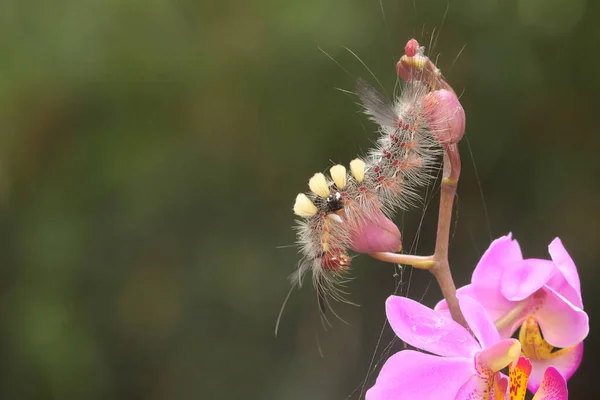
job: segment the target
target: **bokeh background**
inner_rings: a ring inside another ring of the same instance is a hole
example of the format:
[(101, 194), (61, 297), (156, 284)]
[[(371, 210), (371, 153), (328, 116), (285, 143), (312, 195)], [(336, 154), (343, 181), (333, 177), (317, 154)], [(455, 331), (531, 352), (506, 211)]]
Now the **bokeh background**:
[[(353, 90), (356, 77), (376, 80), (345, 47), (357, 54), (391, 95), (396, 81), (394, 66), (410, 36), (424, 43), (461, 97), (467, 113), (467, 138), (460, 144), (464, 163), (451, 246), (451, 262), (458, 285), (466, 284), (479, 257), (494, 238), (512, 231), (528, 257), (547, 257), (547, 244), (559, 235), (579, 266), (591, 329), (582, 366), (569, 383), (572, 399), (591, 399), (600, 336), (594, 323), (600, 316), (599, 276), (600, 110), (599, 2), (588, 0), (430, 0), (255, 0), (251, 1), (129, 0), (2, 0), (0, 8), (0, 399), (356, 399), (372, 384), (386, 355), (403, 347), (384, 326), (384, 299), (395, 290), (432, 306), (441, 296), (427, 272), (394, 271), (393, 267), (362, 256), (355, 259), (350, 299), (361, 307), (340, 305), (335, 308), (347, 323), (332, 319), (332, 328), (322, 329), (314, 293), (309, 285), (293, 293), (283, 315), (278, 338), (273, 335), (276, 318), (289, 286), (286, 279), (297, 263), (291, 206), (311, 174), (364, 153), (375, 138), (374, 128), (359, 111), (355, 98), (336, 89)], [(428, 195), (431, 205), (398, 216), (407, 246), (422, 255), (433, 250), (437, 197)]]

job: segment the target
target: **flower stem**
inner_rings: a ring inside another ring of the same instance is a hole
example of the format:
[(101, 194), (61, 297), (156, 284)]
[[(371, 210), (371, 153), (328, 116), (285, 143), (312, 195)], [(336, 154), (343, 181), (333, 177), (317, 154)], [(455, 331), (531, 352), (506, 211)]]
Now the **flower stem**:
[(441, 186), (440, 206), (439, 210), (435, 252), (433, 256), (435, 262), (430, 270), (435, 277), (439, 285), (443, 295), (448, 305), (452, 318), (461, 325), (468, 329), (468, 325), (460, 309), (456, 293), (456, 288), (452, 277), (448, 259), (449, 239), (454, 199), (461, 170), (461, 162), (457, 144), (451, 144), (446, 146), (444, 157), (444, 168)]
[(422, 269), (429, 269), (433, 266), (434, 262), (433, 256), (420, 256), (387, 252), (381, 252), (377, 253), (371, 253), (370, 256), (381, 261), (397, 264), (409, 265), (415, 268)]
[(461, 325), (468, 329), (468, 325), (460, 309), (456, 293), (456, 287), (452, 277), (448, 259), (449, 240), (453, 206), (457, 186), (461, 170), (461, 162), (457, 144), (450, 144), (445, 146), (443, 175), (441, 185), (441, 192), (435, 251), (432, 256), (417, 256), (393, 253), (374, 253), (370, 256), (380, 260), (397, 264), (405, 264), (422, 269), (429, 269), (436, 279), (449, 308), (452, 318)]

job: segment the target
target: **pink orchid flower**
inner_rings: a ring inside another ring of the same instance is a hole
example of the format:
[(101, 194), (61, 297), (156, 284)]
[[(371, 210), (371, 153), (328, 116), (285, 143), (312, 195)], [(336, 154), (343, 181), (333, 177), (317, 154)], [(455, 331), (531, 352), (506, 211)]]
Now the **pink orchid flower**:
[[(459, 295), (467, 295), (477, 300), (490, 314), (502, 338), (509, 338), (522, 324), (521, 339), (524, 355), (531, 358), (533, 365), (533, 372), (529, 380), (528, 387), (535, 392), (541, 383), (544, 372), (548, 366), (553, 365), (566, 379), (570, 378), (580, 364), (583, 348), (583, 340), (589, 332), (589, 317), (583, 309), (579, 278), (575, 264), (557, 237), (549, 246), (549, 252), (552, 260), (532, 259), (523, 259), (519, 245), (510, 234), (494, 241), (485, 253), (473, 273), (471, 283), (457, 290)], [(447, 309), (447, 304), (442, 300), (435, 309)], [(563, 350), (556, 351), (555, 346)]]
[[(507, 378), (501, 376), (499, 371), (518, 359), (521, 351), (520, 343), (514, 339), (501, 339), (489, 315), (480, 304), (467, 296), (460, 296), (459, 301), (462, 312), (473, 333), (473, 335), (444, 312), (435, 311), (413, 300), (391, 295), (386, 302), (386, 313), (391, 326), (400, 339), (413, 346), (433, 354), (410, 350), (400, 351), (388, 359), (382, 369), (375, 384), (366, 394), (366, 400), (411, 399), (430, 400), (451, 399), (504, 399), (507, 387)], [(496, 391), (500, 397), (495, 397)]]

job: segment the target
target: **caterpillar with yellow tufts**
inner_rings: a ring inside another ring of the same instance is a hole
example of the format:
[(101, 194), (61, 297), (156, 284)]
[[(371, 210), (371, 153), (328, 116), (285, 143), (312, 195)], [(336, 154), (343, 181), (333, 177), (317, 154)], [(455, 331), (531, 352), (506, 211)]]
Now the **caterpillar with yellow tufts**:
[[(454, 141), (455, 132), (464, 131), (464, 112), (452, 90), (415, 40), (411, 39), (406, 46), (406, 54), (398, 61), (397, 72), (405, 82), (400, 94), (392, 103), (361, 78), (357, 82), (356, 93), (361, 101), (365, 114), (378, 125), (379, 137), (374, 146), (365, 156), (351, 161), (349, 171), (342, 165), (334, 165), (329, 170), (329, 174), (317, 173), (308, 180), (310, 192), (298, 194), (293, 207), (294, 214), (299, 217), (296, 224), (297, 240), (302, 258), (296, 270), (290, 277), (292, 287), (302, 286), (304, 276), (310, 271), (322, 314), (329, 308), (329, 298), (345, 302), (341, 288), (347, 279), (351, 261), (348, 249), (360, 253), (390, 252), (401, 251), (402, 244), (400, 231), (390, 218), (400, 209), (406, 210), (420, 201), (419, 189), (428, 184), (440, 167), (440, 158), (448, 141)], [(463, 126), (456, 126), (456, 113), (462, 113)]]

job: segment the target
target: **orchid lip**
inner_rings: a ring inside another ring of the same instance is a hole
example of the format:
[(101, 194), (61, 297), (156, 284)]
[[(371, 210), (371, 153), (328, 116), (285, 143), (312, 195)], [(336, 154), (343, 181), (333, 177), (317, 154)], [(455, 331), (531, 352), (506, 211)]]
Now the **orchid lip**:
[(521, 344), (515, 339), (507, 339), (496, 343), (478, 353), (478, 361), (484, 366), (488, 368), (493, 372), (498, 372), (510, 364), (518, 359), (521, 353)]

